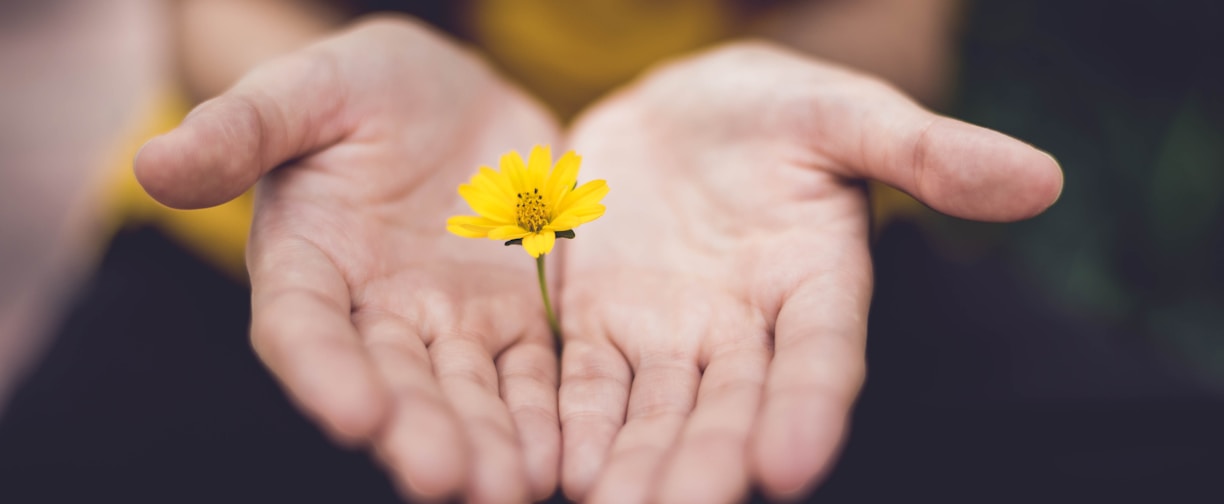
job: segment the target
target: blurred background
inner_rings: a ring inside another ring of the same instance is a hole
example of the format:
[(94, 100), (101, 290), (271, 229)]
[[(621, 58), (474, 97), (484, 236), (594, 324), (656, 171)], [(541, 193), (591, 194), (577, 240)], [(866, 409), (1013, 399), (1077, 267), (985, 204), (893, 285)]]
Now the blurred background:
[(1224, 7), (1213, 1), (1066, 0), (778, 0), (291, 1), (287, 0), (0, 0), (0, 503), (112, 500), (127, 502), (394, 502), (388, 481), (364, 455), (335, 448), (293, 408), (256, 360), (246, 339), (249, 293), (241, 260), (251, 199), (200, 212), (170, 212), (145, 197), (131, 174), (131, 158), (144, 139), (173, 127), (194, 103), (220, 92), (252, 65), (306, 43), (365, 13), (388, 10), (412, 13), (480, 49), (496, 66), (567, 119), (653, 62), (741, 36), (765, 37), (884, 77), (940, 113), (1006, 132), (1054, 155), (1066, 171), (1061, 201), (1040, 217), (1016, 224), (977, 224), (940, 216), (893, 190), (872, 186), (877, 274), (868, 348), (870, 373), (841, 462), (811, 499), (820, 502), (952, 501), (956, 502), (1224, 502), (1224, 323)]

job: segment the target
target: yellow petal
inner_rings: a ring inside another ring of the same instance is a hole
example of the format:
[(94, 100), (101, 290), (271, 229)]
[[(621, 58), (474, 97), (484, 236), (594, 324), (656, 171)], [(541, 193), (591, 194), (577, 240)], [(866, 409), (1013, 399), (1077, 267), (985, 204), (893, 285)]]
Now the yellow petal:
[(606, 207), (601, 204), (593, 204), (595, 205), (578, 206), (572, 207), (552, 221), (544, 229), (551, 229), (555, 231), (562, 231), (575, 228), (581, 225), (599, 218), (605, 213)]
[(505, 223), (512, 223), (515, 219), (515, 212), (513, 203), (507, 200), (502, 199), (473, 185), (464, 184), (459, 187), (459, 193), (472, 209), (482, 216)]
[(563, 215), (570, 207), (598, 204), (603, 197), (608, 193), (609, 189), (604, 180), (594, 180), (581, 185), (565, 196), (557, 207), (557, 212), (558, 216)]
[(553, 208), (557, 208), (564, 197), (573, 187), (576, 181), (582, 158), (572, 151), (567, 151), (558, 161), (549, 175), (544, 189), (545, 197)]
[(488, 238), (498, 240), (511, 240), (519, 238), (523, 238), (532, 233), (516, 225), (504, 225), (491, 230), (487, 234)]
[(505, 175), (512, 185), (513, 193), (517, 194), (525, 191), (529, 191), (527, 179), (527, 170), (522, 158), (517, 151), (512, 151), (500, 157), (500, 166), (501, 172)]
[(506, 176), (486, 166), (482, 166), (477, 174), (473, 176), (469, 184), (474, 186), (483, 191), (504, 200), (513, 201), (517, 198), (512, 185)]
[(549, 146), (545, 146), (538, 145), (533, 147), (529, 157), (527, 171), (528, 175), (526, 180), (528, 184), (526, 192), (531, 192), (532, 189), (543, 189), (546, 177), (547, 177), (552, 166), (551, 150)]
[(555, 243), (555, 235), (553, 231), (548, 230), (544, 230), (536, 234), (531, 234), (523, 238), (523, 248), (533, 257), (538, 257), (542, 254), (546, 254), (552, 251)]
[(500, 224), (487, 218), (475, 216), (455, 216), (447, 219), (447, 230), (452, 233), (459, 236), (469, 238), (483, 238), (487, 237), (490, 231), (500, 226)]

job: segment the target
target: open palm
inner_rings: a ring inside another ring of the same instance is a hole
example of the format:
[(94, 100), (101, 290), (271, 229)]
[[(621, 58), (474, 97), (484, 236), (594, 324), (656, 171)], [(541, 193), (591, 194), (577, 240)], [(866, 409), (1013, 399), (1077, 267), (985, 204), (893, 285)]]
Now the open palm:
[(410, 496), (465, 495), (475, 502), (518, 502), (548, 496), (556, 486), (559, 440), (556, 416), (557, 362), (529, 260), (492, 242), (468, 243), (445, 232), (446, 217), (466, 211), (454, 189), (480, 165), (508, 150), (556, 139), (556, 126), (546, 114), (500, 80), (477, 59), (414, 23), (396, 19), (367, 22), (344, 34), (255, 70), (226, 94), (200, 106), (179, 129), (150, 143), (138, 157), (137, 174), (150, 193), (171, 206), (191, 208), (217, 204), (237, 195), (262, 176), (247, 258), (253, 289), (252, 340), (260, 356), (301, 406), (341, 441), (371, 445)]
[(1000, 134), (928, 113), (883, 83), (767, 45), (750, 43), (727, 46), (657, 70), (588, 113), (570, 134), (571, 147), (584, 155), (584, 175), (609, 180), (608, 213), (566, 248), (561, 312), (566, 337), (559, 397), (564, 449), (562, 483), (568, 496), (592, 502), (731, 502), (740, 499), (754, 481), (774, 496), (803, 492), (827, 468), (841, 441), (850, 410), (864, 378), (864, 348), (872, 275), (868, 244), (869, 217), (863, 178), (876, 178), (902, 188), (940, 211), (967, 218), (1008, 221), (1036, 215), (1056, 199), (1062, 176), (1052, 158)]

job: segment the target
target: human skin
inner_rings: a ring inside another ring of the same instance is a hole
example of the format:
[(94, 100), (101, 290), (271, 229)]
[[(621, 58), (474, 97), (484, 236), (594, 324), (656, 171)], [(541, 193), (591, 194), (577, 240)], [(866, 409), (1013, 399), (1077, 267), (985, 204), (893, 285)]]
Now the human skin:
[(195, 208), (223, 203), (262, 178), (248, 256), (253, 292), (252, 340), (261, 357), (301, 406), (340, 441), (370, 445), (410, 497), (464, 496), (475, 502), (515, 502), (546, 496), (556, 486), (559, 463), (566, 495), (596, 502), (735, 501), (754, 481), (773, 496), (793, 496), (809, 489), (830, 466), (863, 376), (863, 343), (871, 283), (864, 178), (886, 182), (951, 215), (997, 222), (1034, 216), (1057, 198), (1062, 176), (1054, 160), (1016, 139), (930, 114), (883, 82), (763, 43), (732, 44), (656, 70), (585, 114), (564, 143), (586, 157), (581, 179), (609, 179), (608, 214), (554, 254), (563, 264), (559, 298), (567, 340), (561, 365), (558, 421), (557, 370), (529, 260), (492, 242), (470, 242), (444, 233), (445, 217), (467, 213), (454, 187), (505, 150), (560, 140), (555, 126), (543, 112), (466, 52), (412, 22), (399, 18), (369, 22), (301, 52), (261, 66), (220, 97), (202, 105), (175, 131), (149, 143), (136, 159), (136, 173), (151, 195), (174, 207)]
[(146, 144), (135, 160), (136, 176), (153, 197), (174, 208), (201, 208), (229, 201), (260, 180), (247, 258), (252, 288), (252, 341), (257, 353), (299, 405), (341, 443), (370, 446), (408, 498), (437, 498), (462, 495), (474, 502), (520, 502), (547, 497), (557, 485), (559, 441), (556, 412), (557, 364), (531, 261), (493, 241), (470, 243), (446, 233), (445, 218), (466, 211), (454, 189), (481, 165), (511, 149), (558, 141), (558, 131), (552, 119), (537, 105), (495, 75), (482, 61), (433, 31), (406, 18), (376, 18), (308, 48), (259, 66), (224, 94), (198, 106), (177, 129)]
[(118, 0), (103, 3), (82, 1), (0, 2), (0, 98), (0, 417), (9, 397), (48, 346), (75, 291), (99, 255), (99, 232), (107, 216), (97, 211), (108, 183), (115, 148), (130, 131), (165, 70), (158, 5), (153, 0)]
[(333, 33), (343, 27), (345, 14), (321, 0), (169, 0), (175, 29), (173, 45), (176, 49), (178, 76), (190, 97), (201, 101), (221, 94), (251, 69), (272, 58), (292, 52)]
[(755, 484), (773, 497), (794, 497), (809, 490), (832, 465), (865, 374), (864, 349), (872, 284), (867, 196), (861, 180), (875, 179), (901, 189), (939, 211), (969, 220), (1008, 221), (1033, 217), (1055, 202), (1061, 189), (1062, 173), (1052, 157), (1005, 135), (928, 112), (884, 82), (767, 43), (749, 42), (729, 44), (664, 66), (594, 107), (570, 131), (570, 145), (584, 156), (584, 176), (608, 179), (607, 215), (587, 227), (563, 252), (562, 324), (566, 335), (559, 396), (563, 438), (562, 486), (568, 497), (595, 503), (684, 502), (736, 502)]
[(837, 1), (817, 1), (779, 2), (751, 25), (750, 34), (771, 40), (798, 51), (832, 62), (846, 65), (888, 81), (921, 104), (938, 107), (947, 103), (955, 76), (958, 51), (958, 35), (966, 2), (962, 0), (871, 0)]

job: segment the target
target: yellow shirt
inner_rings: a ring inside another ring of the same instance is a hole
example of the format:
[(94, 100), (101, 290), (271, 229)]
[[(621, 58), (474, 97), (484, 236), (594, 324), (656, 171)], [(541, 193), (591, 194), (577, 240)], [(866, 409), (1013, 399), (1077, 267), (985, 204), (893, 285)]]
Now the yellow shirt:
[[(690, 52), (734, 35), (741, 26), (722, 0), (674, 0), (663, 2), (640, 0), (574, 0), (562, 2), (551, 0), (475, 0), (466, 27), (497, 66), (511, 78), (552, 107), (562, 117), (568, 119), (597, 98), (628, 81), (655, 62)], [(142, 142), (175, 127), (188, 111), (190, 104), (179, 95), (169, 94), (160, 98), (153, 114), (124, 150), (108, 194), (112, 231), (126, 225), (155, 225), (212, 264), (241, 280), (246, 278), (243, 256), (253, 204), (250, 192), (229, 203), (211, 209), (188, 211), (171, 210), (151, 200), (136, 181), (130, 163)], [(915, 205), (902, 193), (873, 186), (873, 212), (878, 220)]]

